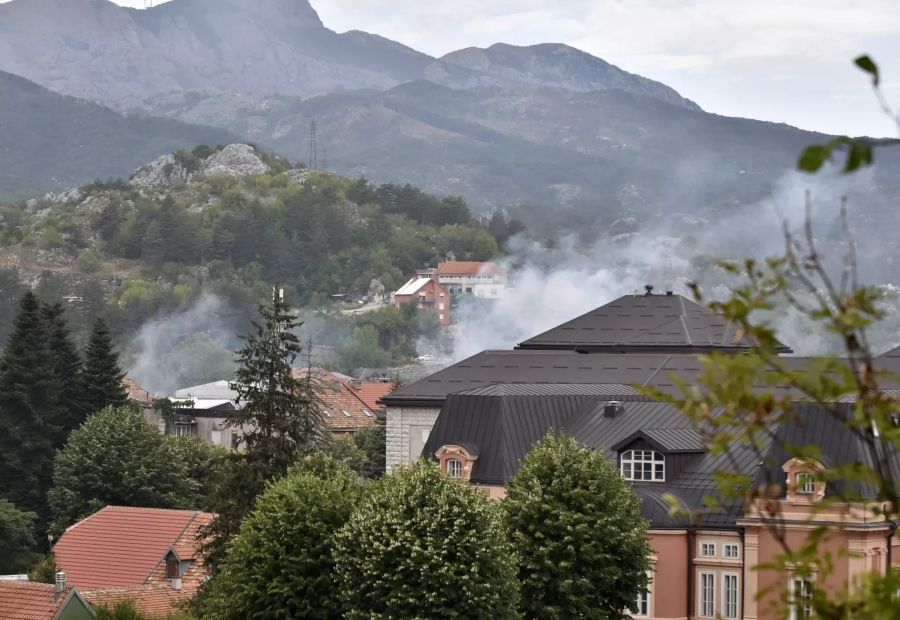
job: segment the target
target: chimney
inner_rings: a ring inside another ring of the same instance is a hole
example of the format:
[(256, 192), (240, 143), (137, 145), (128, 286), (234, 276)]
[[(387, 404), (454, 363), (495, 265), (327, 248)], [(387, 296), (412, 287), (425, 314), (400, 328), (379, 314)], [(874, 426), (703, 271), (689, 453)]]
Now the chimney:
[(624, 405), (619, 401), (610, 401), (605, 405), (604, 410), (604, 417), (609, 418), (614, 418), (624, 413)]
[(352, 379), (351, 382), (352, 387), (358, 391), (362, 389), (362, 381), (358, 379)]
[(67, 576), (65, 572), (56, 572), (55, 577), (55, 584), (57, 593), (61, 593), (65, 591), (67, 584)]
[(652, 295), (652, 292), (655, 286), (648, 284), (644, 286), (645, 290), (645, 295), (649, 296)]

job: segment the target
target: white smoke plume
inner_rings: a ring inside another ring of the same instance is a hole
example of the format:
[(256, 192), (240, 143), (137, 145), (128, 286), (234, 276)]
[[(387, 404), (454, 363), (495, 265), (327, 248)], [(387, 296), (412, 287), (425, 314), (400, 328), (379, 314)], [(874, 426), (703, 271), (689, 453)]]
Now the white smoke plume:
[(237, 345), (234, 327), (221, 318), (227, 314), (222, 298), (205, 293), (187, 308), (149, 321), (141, 327), (127, 348), (125, 357), (129, 376), (147, 390), (162, 396), (172, 396), (177, 389), (221, 379), (232, 379), (235, 368), (233, 349)]
[[(858, 243), (860, 272), (870, 284), (900, 284), (896, 267), (900, 254), (893, 233), (882, 226), (891, 201), (873, 191), (872, 169), (848, 176), (832, 173), (813, 176), (789, 171), (779, 181), (771, 197), (759, 203), (703, 217), (674, 211), (643, 221), (621, 217), (607, 234), (584, 246), (573, 237), (565, 238), (556, 249), (548, 249), (535, 242), (519, 238), (511, 241), (509, 258), (502, 262), (513, 280), (507, 296), (490, 306), (463, 301), (455, 313), (459, 324), (454, 341), (452, 358), (456, 361), (485, 349), (505, 349), (625, 294), (642, 293), (648, 283), (659, 293), (668, 290), (690, 297), (687, 282), (697, 281), (708, 298), (725, 298), (735, 282), (714, 264), (717, 259), (766, 258), (784, 253), (783, 223), (796, 232), (803, 226), (807, 190), (811, 194), (817, 245), (836, 269), (847, 250), (839, 216), (842, 196), (847, 196), (851, 230)], [(769, 318), (782, 340), (802, 356), (836, 352), (835, 343), (825, 332), (812, 326), (797, 312), (784, 308)], [(875, 347), (879, 352), (897, 344), (900, 334), (897, 329), (899, 309), (891, 307), (888, 320), (877, 331)], [(889, 296), (896, 305), (896, 288), (888, 287)]]

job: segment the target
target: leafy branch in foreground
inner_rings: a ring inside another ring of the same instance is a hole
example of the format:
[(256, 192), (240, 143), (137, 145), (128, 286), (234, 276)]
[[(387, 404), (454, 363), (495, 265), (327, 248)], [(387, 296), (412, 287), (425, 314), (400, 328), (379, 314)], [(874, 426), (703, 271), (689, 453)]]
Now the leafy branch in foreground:
[[(819, 170), (839, 152), (845, 152), (846, 156), (843, 167), (843, 173), (851, 173), (873, 163), (873, 152), (877, 143), (870, 138), (853, 138), (846, 136), (839, 136), (824, 144), (816, 144), (808, 146), (800, 155), (797, 166), (802, 171), (813, 173)], [(871, 76), (873, 90), (882, 110), (900, 130), (900, 112), (893, 110), (887, 101), (880, 87), (880, 74), (877, 64), (866, 54), (855, 59), (855, 65)]]
[[(779, 556), (754, 568), (810, 579), (808, 605), (817, 618), (880, 618), (878, 609), (897, 604), (897, 574), (867, 576), (864, 584), (848, 584), (835, 592), (825, 585), (838, 559), (851, 556), (839, 543), (846, 519), (864, 514), (894, 529), (900, 504), (900, 426), (896, 423), (900, 406), (881, 386), (897, 379), (879, 369), (866, 330), (883, 317), (880, 288), (859, 283), (855, 244), (847, 223), (845, 206), (842, 210), (846, 250), (838, 278), (833, 278), (817, 245), (813, 227), (811, 202), (807, 196), (805, 227), (799, 236), (785, 228), (785, 253), (762, 262), (722, 263), (720, 267), (744, 281), (726, 301), (712, 301), (706, 305), (739, 327), (739, 337), (748, 339), (755, 347), (744, 355), (711, 354), (703, 359), (701, 376), (692, 383), (680, 381), (677, 396), (654, 392), (654, 396), (678, 406), (703, 433), (710, 452), (722, 455), (727, 466), (717, 474), (718, 499), (709, 498), (710, 510), (728, 503), (744, 502), (745, 514), (756, 514), (783, 550)], [(774, 329), (753, 319), (784, 306), (794, 307), (811, 322), (818, 324), (842, 341), (843, 356), (804, 360), (780, 356)], [(821, 500), (810, 505), (804, 536), (796, 536), (795, 515), (788, 513), (781, 464), (792, 459), (807, 466), (822, 492)], [(847, 434), (858, 448), (855, 458), (820, 466), (823, 454), (821, 445), (795, 445), (787, 428), (803, 424), (810, 419), (831, 433)], [(760, 592), (758, 596), (781, 608), (801, 603), (787, 600), (781, 580)], [(749, 451), (760, 465), (758, 476), (738, 475), (737, 460)], [(696, 298), (703, 301), (699, 287), (693, 285)], [(703, 514), (694, 514), (695, 521), (702, 522)], [(884, 595), (879, 600), (861, 598)]]

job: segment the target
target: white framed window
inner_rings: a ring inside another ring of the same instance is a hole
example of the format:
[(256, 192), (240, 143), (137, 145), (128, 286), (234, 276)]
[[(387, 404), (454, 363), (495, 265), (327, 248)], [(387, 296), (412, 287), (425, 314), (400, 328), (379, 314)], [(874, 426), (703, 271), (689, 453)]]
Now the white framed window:
[(440, 310), (444, 310), (444, 303), (439, 303), (438, 308)]
[(723, 558), (730, 559), (739, 559), (740, 555), (740, 550), (739, 544), (735, 543), (725, 543), (723, 546)]
[(444, 319), (444, 315), (441, 313), (440, 312), (438, 316), (440, 321), (442, 321)]
[(739, 604), (740, 598), (739, 581), (739, 577), (737, 573), (722, 573), (722, 617), (728, 620), (735, 620), (739, 618)]
[(458, 479), (462, 478), (462, 462), (457, 459), (451, 459), (447, 461), (446, 469), (447, 473), (451, 478)]
[(620, 472), (624, 479), (635, 481), (665, 481), (665, 460), (663, 455), (653, 450), (628, 450), (621, 455), (620, 464)]
[(715, 574), (711, 572), (702, 572), (700, 574), (698, 597), (698, 608), (700, 617), (709, 617), (711, 618), (715, 616)]
[(650, 617), (650, 595), (649, 586), (652, 575), (649, 570), (647, 573), (648, 579), (648, 587), (640, 592), (637, 597), (635, 603), (630, 610), (632, 617)]
[(790, 620), (800, 620), (812, 617), (813, 609), (813, 585), (811, 579), (800, 577), (791, 577), (789, 584), (790, 590), (789, 594), (790, 608), (790, 612), (789, 616)]
[(175, 434), (180, 437), (185, 436), (189, 437), (194, 435), (194, 430), (193, 425), (189, 424), (176, 424), (175, 429)]
[(705, 542), (701, 541), (700, 546), (700, 551), (699, 555), (702, 557), (716, 557), (716, 543), (712, 542)]
[(804, 472), (796, 473), (795, 480), (795, 493), (800, 494), (808, 494), (810, 495), (815, 494), (816, 490), (815, 485), (815, 477), (812, 473)]

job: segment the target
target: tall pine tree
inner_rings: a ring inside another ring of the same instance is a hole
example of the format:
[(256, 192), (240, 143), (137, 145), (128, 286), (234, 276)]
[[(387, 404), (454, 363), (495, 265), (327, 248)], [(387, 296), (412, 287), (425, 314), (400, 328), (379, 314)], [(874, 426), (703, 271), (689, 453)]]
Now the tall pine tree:
[(60, 406), (60, 418), (53, 421), (60, 431), (59, 439), (55, 442), (57, 448), (62, 447), (69, 433), (80, 425), (85, 419), (88, 413), (84, 400), (84, 389), (81, 377), (81, 357), (71, 338), (62, 303), (56, 302), (51, 304), (44, 304), (42, 311), (54, 377), (54, 388), (57, 392), (56, 396)]
[(98, 318), (95, 324), (85, 351), (82, 378), (85, 410), (89, 414), (99, 411), (108, 406), (120, 407), (127, 403), (127, 393), (122, 383), (125, 373), (121, 370), (118, 354), (114, 351), (110, 332), (103, 320)]
[(46, 495), (50, 486), (55, 443), (59, 441), (61, 430), (54, 422), (64, 417), (58, 399), (60, 391), (56, 381), (53, 358), (50, 352), (45, 322), (38, 299), (31, 291), (22, 297), (11, 335), (0, 360), (0, 496), (14, 503), (20, 510), (37, 513), (37, 521), (41, 534), (49, 516)]
[(243, 453), (232, 455), (212, 499), (217, 517), (203, 532), (207, 542), (204, 547), (207, 564), (213, 569), (222, 561), (227, 543), (236, 534), (245, 515), (253, 509), (256, 499), (269, 480), (284, 475), (300, 457), (316, 452), (325, 445), (328, 436), (310, 372), (305, 378), (297, 378), (292, 371), (292, 364), (300, 354), (302, 349), (294, 332), (300, 323), (280, 294), (275, 294), (270, 305), (260, 306), (261, 323), (254, 321), (254, 332), (244, 338), (246, 344), (238, 353), (239, 368), (231, 388), (237, 392), (240, 408), (227, 419), (228, 425), (242, 432)]

